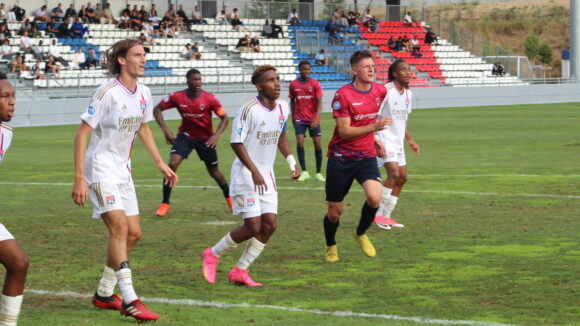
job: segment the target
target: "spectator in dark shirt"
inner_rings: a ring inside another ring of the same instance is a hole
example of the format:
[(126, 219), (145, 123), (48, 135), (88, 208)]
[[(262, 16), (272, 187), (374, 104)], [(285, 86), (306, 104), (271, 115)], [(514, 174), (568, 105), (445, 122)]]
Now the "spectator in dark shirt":
[(18, 21), (22, 21), (26, 14), (26, 11), (17, 5), (14, 5), (13, 9), (10, 11), (14, 13), (17, 22)]
[(12, 35), (9, 29), (8, 29), (6, 24), (2, 24), (1, 26), (0, 24), (0, 40), (5, 40), (3, 39), (11, 38), (12, 36)]
[(415, 58), (417, 58), (417, 59), (422, 57), (422, 55), (419, 51), (419, 47), (413, 47), (412, 49), (411, 56)]
[(249, 35), (246, 34), (243, 38), (240, 38), (237, 45), (236, 44), (236, 49), (237, 49), (241, 52), (251, 52), (250, 44), (251, 40), (250, 41)]
[(348, 25), (351, 27), (357, 26), (357, 20), (356, 15), (355, 13), (351, 11), (348, 16)]
[(492, 70), (492, 75), (497, 76), (504, 76), (505, 74), (505, 69), (501, 62), (497, 62), (493, 65)]
[(65, 15), (65, 22), (67, 23), (71, 23), (75, 21), (78, 16), (78, 15), (75, 9), (74, 8), (74, 4), (70, 4), (69, 8), (66, 10)]
[(52, 17), (54, 22), (58, 22), (58, 23), (62, 22), (64, 17), (64, 13), (62, 9), (62, 4), (60, 3), (56, 6), (58, 7), (53, 8), (51, 14)]
[(97, 16), (95, 12), (94, 8), (92, 8), (92, 3), (88, 1), (86, 9), (86, 13), (88, 20), (89, 23), (100, 23), (100, 19)]
[(436, 45), (438, 40), (436, 35), (434, 32), (433, 33), (431, 28), (428, 28), (425, 37), (424, 42), (427, 44), (433, 44), (434, 42)]
[(46, 74), (50, 73), (55, 74), (58, 78), (60, 73), (61, 68), (60, 66), (55, 60), (53, 56), (49, 56), (49, 57), (45, 64), (45, 72)]
[(387, 45), (391, 51), (394, 50), (396, 50), (396, 41), (394, 37), (395, 36), (391, 36), (388, 42), (387, 41)]
[(396, 51), (400, 51), (402, 50), (404, 45), (403, 44), (402, 37), (398, 37), (395, 43), (395, 49)]
[(121, 15), (127, 14), (127, 16), (130, 16), (131, 12), (131, 9), (129, 4), (127, 4), (125, 10), (124, 8), (121, 12)]
[(140, 16), (141, 14), (141, 18), (143, 22), (148, 21), (149, 17), (149, 14), (144, 5), (142, 5), (140, 10), (139, 11)]
[(259, 38), (256, 34), (250, 42), (250, 46), (253, 50), (255, 52), (261, 52), (261, 50)]
[(78, 12), (78, 18), (84, 23), (88, 23), (88, 17), (85, 4), (84, 4)]
[(89, 28), (86, 26), (84, 26), (80, 18), (77, 18), (75, 22), (71, 27), (71, 35), (74, 37), (78, 38), (82, 38), (89, 32)]
[(97, 55), (93, 48), (89, 48), (88, 51), (85, 56), (86, 58), (85, 62), (84, 64), (86, 69), (99, 66), (98, 65), (98, 60)]
[(279, 38), (279, 36), (280, 34), (282, 38), (284, 38), (284, 34), (281, 26), (276, 24), (275, 20), (272, 20), (271, 25), (272, 32), (271, 33), (271, 37), (274, 38)]

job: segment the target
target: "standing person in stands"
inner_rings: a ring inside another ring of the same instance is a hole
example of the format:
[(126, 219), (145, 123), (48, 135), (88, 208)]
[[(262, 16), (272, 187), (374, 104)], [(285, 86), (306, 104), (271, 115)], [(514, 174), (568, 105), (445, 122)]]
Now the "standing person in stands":
[[(232, 209), (232, 200), (229, 193), (229, 186), (223, 174), (218, 167), (218, 158), (216, 149), (219, 138), (226, 128), (228, 123), (228, 116), (220, 102), (211, 94), (202, 89), (202, 75), (197, 69), (191, 69), (186, 73), (187, 89), (172, 93), (155, 106), (153, 114), (163, 133), (168, 144), (172, 145), (168, 166), (175, 172), (184, 159), (188, 158), (189, 154), (195, 149), (199, 158), (203, 161), (209, 174), (216, 182), (221, 189), (230, 210)], [(176, 138), (164, 121), (162, 111), (177, 108), (183, 119)], [(170, 209), (170, 197), (172, 189), (169, 185), (163, 184), (163, 200), (156, 213), (160, 217), (164, 217)], [(212, 126), (212, 113), (216, 114), (221, 120), (215, 133)]]
[(383, 85), (374, 82), (375, 76), (375, 67), (372, 53), (367, 50), (355, 52), (350, 59), (351, 70), (354, 77), (353, 82), (342, 87), (336, 92), (332, 103), (333, 115), (336, 125), (332, 139), (329, 144), (327, 168), (326, 197), (328, 208), (323, 220), (324, 232), (327, 247), (325, 253), (325, 259), (329, 262), (335, 262), (339, 260), (335, 237), (343, 209), (343, 201), (355, 179), (363, 186), (365, 198), (361, 212), (359, 223), (355, 233), (355, 237), (365, 255), (369, 257), (375, 257), (377, 252), (365, 233), (372, 223), (381, 201), (381, 178), (376, 159), (377, 152), (382, 155), (384, 150), (380, 144), (375, 138), (375, 132), (382, 130), (393, 121), (389, 118), (377, 119), (380, 107), (386, 95), (387, 91)]
[[(159, 316), (148, 309), (138, 297), (133, 286), (132, 272), (128, 257), (142, 235), (138, 203), (131, 173), (131, 154), (136, 136), (139, 137), (163, 176), (167, 185), (174, 186), (178, 181), (177, 175), (165, 164), (158, 151), (151, 131), (148, 124), (153, 118), (153, 100), (149, 88), (139, 83), (138, 78), (144, 75), (146, 62), (144, 48), (137, 39), (125, 39), (115, 43), (105, 54), (108, 71), (115, 79), (105, 83), (94, 92), (86, 112), (81, 115), (81, 124), (77, 132), (74, 143), (74, 183), (71, 197), (77, 205), (83, 206), (89, 198), (94, 205), (93, 218), (101, 218), (109, 231), (107, 262), (92, 302), (96, 308), (119, 310), (122, 315), (130, 316), (140, 321), (157, 320)], [(122, 296), (121, 300), (113, 291), (118, 283)], [(92, 132), (88, 151), (86, 147), (87, 139)]]
[(415, 19), (412, 17), (412, 13), (409, 11), (404, 17), (403, 22), (406, 27), (412, 27), (414, 23), (416, 23)]
[(402, 189), (407, 180), (407, 171), (404, 144), (406, 138), (409, 146), (417, 156), (420, 152), (419, 146), (413, 139), (407, 127), (409, 115), (412, 109), (412, 92), (409, 88), (409, 83), (411, 76), (411, 71), (408, 63), (400, 59), (392, 63), (388, 71), (388, 82), (385, 86), (387, 90), (387, 96), (383, 103), (380, 113), (381, 118), (391, 118), (393, 122), (388, 128), (377, 132), (378, 137), (384, 149), (384, 155), (378, 155), (377, 162), (379, 167), (383, 166), (388, 176), (383, 183), (381, 194), (381, 204), (374, 220), (378, 227), (387, 230), (393, 227), (404, 227), (404, 225), (397, 222), (391, 216), (396, 205)]
[(323, 94), (321, 85), (318, 81), (310, 77), (311, 69), (311, 65), (309, 61), (301, 61), (298, 66), (300, 74), (300, 77), (290, 83), (289, 92), (290, 105), (292, 116), (292, 121), (295, 131), (297, 147), (297, 153), (302, 171), (297, 181), (302, 182), (310, 179), (310, 175), (307, 170), (305, 159), (304, 142), (307, 129), (311, 138), (312, 138), (315, 149), (316, 170), (315, 179), (324, 183), (325, 179), (321, 173), (322, 159), (321, 134), (320, 117), (322, 109), (322, 100)]

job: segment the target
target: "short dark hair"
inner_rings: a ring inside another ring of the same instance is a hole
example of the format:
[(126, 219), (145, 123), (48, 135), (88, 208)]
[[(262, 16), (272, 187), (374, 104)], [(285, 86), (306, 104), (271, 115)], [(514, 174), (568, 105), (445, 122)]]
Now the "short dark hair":
[(310, 61), (306, 60), (302, 60), (304, 61), (300, 61), (298, 65), (299, 69), (303, 66), (306, 65), (312, 66), (311, 65)]
[(262, 65), (258, 67), (254, 70), (254, 71), (251, 78), (251, 82), (254, 86), (255, 85), (257, 84), (260, 77), (266, 72), (271, 70), (276, 71), (278, 70), (273, 66), (271, 65)]
[(188, 70), (186, 74), (186, 78), (188, 81), (190, 77), (195, 74), (200, 74), (201, 76), (201, 72), (198, 70), (194, 68), (193, 68), (189, 70)]
[(356, 65), (361, 61), (364, 59), (370, 58), (373, 59), (373, 54), (368, 50), (362, 50), (354, 52), (350, 58), (350, 63), (351, 67)]
[(6, 73), (2, 72), (0, 72), (0, 80), (6, 80), (8, 79)]

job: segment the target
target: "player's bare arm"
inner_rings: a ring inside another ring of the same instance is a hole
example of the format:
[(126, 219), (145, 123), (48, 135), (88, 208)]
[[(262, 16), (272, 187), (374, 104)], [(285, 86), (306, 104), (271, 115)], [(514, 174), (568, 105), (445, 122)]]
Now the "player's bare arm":
[(406, 127), (405, 133), (405, 137), (409, 146), (413, 151), (416, 155), (420, 155), (420, 150), (419, 145), (415, 142), (410, 133), (408, 129)]
[(283, 155), (287, 160), (288, 164), (293, 166), (290, 167), (291, 171), (291, 176), (294, 181), (299, 177), (301, 172), (299, 168), (296, 164), (296, 162), (292, 155), (289, 142), (286, 131), (282, 131), (282, 132), (279, 138), (278, 144), (278, 148)]
[(379, 120), (376, 123), (364, 126), (359, 127), (355, 127), (351, 126), (351, 117), (335, 117), (338, 132), (341, 138), (346, 140), (366, 135), (370, 133), (382, 130), (388, 125), (392, 124), (392, 117), (386, 117)]
[(84, 204), (88, 199), (88, 187), (84, 178), (84, 162), (87, 145), (87, 140), (89, 135), (93, 129), (86, 122), (82, 122), (78, 130), (74, 140), (74, 181), (72, 193), (72, 198), (75, 203), (80, 206), (84, 206)]
[(153, 159), (161, 173), (164, 174), (165, 184), (174, 187), (178, 182), (178, 178), (174, 171), (164, 162), (159, 153), (156, 145), (151, 131), (149, 127), (148, 123), (143, 123), (140, 127), (138, 131), (139, 137)]
[(251, 159), (246, 149), (242, 143), (232, 143), (231, 146), (234, 151), (236, 155), (248, 170), (251, 172), (253, 181), (255, 186), (255, 191), (260, 194), (264, 194), (267, 190), (267, 186), (265, 181), (263, 177), (254, 163)]
[(228, 124), (229, 119), (226, 113), (222, 114), (224, 115), (218, 116), (221, 119), (219, 124), (218, 127), (213, 135), (209, 137), (205, 145), (212, 148), (215, 148), (220, 137), (226, 128)]
[(374, 146), (378, 157), (382, 157), (382, 158), (386, 157), (386, 151), (384, 147), (379, 139), (377, 135), (375, 135), (374, 140)]
[(162, 130), (166, 139), (167, 143), (173, 145), (175, 142), (175, 137), (166, 123), (165, 123), (160, 104), (157, 104), (154, 109), (153, 112), (154, 117), (156, 121)]
[(318, 97), (316, 98), (317, 102), (317, 110), (316, 115), (312, 122), (311, 123), (310, 127), (313, 128), (317, 128), (320, 122), (320, 117), (322, 110), (322, 97)]

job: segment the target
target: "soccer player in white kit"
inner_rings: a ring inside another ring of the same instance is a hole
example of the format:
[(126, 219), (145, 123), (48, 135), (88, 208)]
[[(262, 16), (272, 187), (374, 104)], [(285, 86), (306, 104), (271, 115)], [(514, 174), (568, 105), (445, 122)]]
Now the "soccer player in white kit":
[[(19, 246), (13, 236), (4, 225), (0, 223), (0, 263), (6, 267), (6, 275), (0, 299), (0, 326), (15, 326), (19, 317), (21, 305), (23, 300), (23, 294), (29, 263), (26, 255)], [(15, 97), (15, 91), (5, 74), (0, 73), (0, 163), (2, 162), (11, 143), (13, 133), (13, 129), (5, 122), (9, 122), (14, 115)]]
[[(165, 182), (172, 186), (178, 183), (177, 176), (164, 162), (159, 153), (147, 122), (153, 120), (153, 109), (154, 105), (149, 88), (137, 82), (138, 77), (143, 76), (146, 62), (144, 49), (141, 42), (135, 39), (125, 39), (115, 43), (105, 54), (109, 73), (116, 78), (102, 85), (93, 93), (90, 104), (85, 112), (81, 116), (82, 123), (75, 137), (74, 154), (75, 178), (72, 194), (74, 202), (82, 207), (89, 197), (94, 207), (93, 218), (101, 217), (109, 231), (108, 252), (106, 265), (97, 290), (92, 300), (93, 305), (98, 308), (119, 310), (124, 316), (131, 316), (140, 321), (153, 320), (158, 319), (158, 315), (152, 312), (138, 299), (132, 284), (131, 270), (129, 264), (129, 255), (141, 236), (141, 230), (137, 199), (131, 173), (131, 164), (130, 157), (135, 137), (139, 137), (165, 178)], [(123, 297), (122, 301), (113, 291), (117, 282)], [(93, 133), (87, 151), (86, 146), (88, 134)]]
[(392, 227), (404, 227), (404, 225), (395, 221), (391, 216), (396, 205), (402, 189), (407, 180), (407, 172), (404, 148), (404, 140), (406, 139), (409, 146), (415, 154), (419, 156), (420, 150), (418, 144), (414, 141), (407, 127), (408, 117), (412, 109), (412, 93), (408, 86), (411, 75), (409, 64), (403, 60), (396, 60), (390, 66), (388, 72), (387, 94), (380, 112), (380, 117), (392, 117), (393, 123), (385, 129), (376, 133), (385, 150), (383, 157), (377, 157), (378, 166), (384, 166), (388, 176), (383, 183), (380, 206), (375, 217), (375, 222), (379, 228), (388, 230)]
[(286, 123), (290, 110), (287, 102), (278, 99), (280, 95), (280, 79), (274, 66), (264, 65), (256, 68), (251, 79), (258, 91), (258, 96), (245, 104), (238, 110), (232, 126), (231, 145), (237, 157), (231, 168), (231, 184), (230, 191), (233, 201), (234, 214), (240, 215), (244, 220), (244, 224), (231, 231), (212, 247), (205, 249), (202, 255), (203, 263), (202, 272), (208, 283), (215, 283), (217, 265), (220, 257), (228, 250), (247, 240), (247, 244), (237, 264), (229, 273), (229, 280), (234, 283), (249, 286), (259, 286), (263, 284), (252, 281), (248, 273), (248, 267), (260, 254), (276, 228), (278, 196), (273, 168), (276, 155), (276, 147), (286, 158), (294, 180), (300, 176), (300, 171), (292, 154), (286, 133)]

